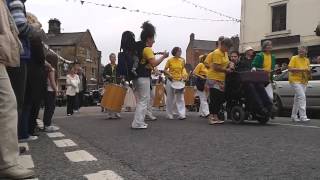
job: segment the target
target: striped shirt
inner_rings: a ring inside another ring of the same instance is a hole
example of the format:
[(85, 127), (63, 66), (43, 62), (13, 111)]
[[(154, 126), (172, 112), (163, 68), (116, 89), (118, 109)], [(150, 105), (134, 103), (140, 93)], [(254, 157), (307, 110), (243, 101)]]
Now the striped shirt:
[(20, 0), (7, 0), (8, 7), (10, 11), (12, 16), (14, 19), (17, 27), (19, 31), (19, 36), (22, 37), (28, 37), (33, 29), (32, 28), (28, 23), (27, 21), (25, 7), (24, 3)]

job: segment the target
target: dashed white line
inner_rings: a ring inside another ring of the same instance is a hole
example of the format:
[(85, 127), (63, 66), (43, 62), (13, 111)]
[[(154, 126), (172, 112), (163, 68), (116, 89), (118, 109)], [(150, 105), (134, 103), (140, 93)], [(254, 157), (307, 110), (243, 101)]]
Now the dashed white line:
[(34, 165), (31, 155), (20, 155), (18, 159), (19, 165), (20, 163), (23, 167), (31, 169), (32, 168), (34, 168)]
[(97, 173), (85, 175), (83, 176), (85, 177), (89, 180), (123, 180), (123, 178), (113, 171), (109, 170), (104, 170), (106, 171), (100, 171)]
[(52, 138), (65, 137), (65, 135), (59, 132), (54, 132), (56, 133), (47, 133), (48, 137)]
[(83, 150), (78, 150), (80, 151), (66, 152), (65, 154), (68, 159), (73, 162), (92, 161), (97, 161), (97, 159), (89, 153), (88, 152)]
[(57, 140), (53, 141), (56, 145), (58, 147), (70, 147), (77, 146), (77, 144), (73, 141), (70, 139), (64, 139), (60, 140)]
[(278, 123), (269, 123), (267, 124), (278, 125), (287, 126), (296, 127), (309, 128), (320, 129), (320, 127), (318, 126), (303, 125), (297, 124), (292, 124)]
[(29, 152), (29, 148), (28, 143), (19, 143), (19, 147), (25, 147), (27, 152), (28, 150)]

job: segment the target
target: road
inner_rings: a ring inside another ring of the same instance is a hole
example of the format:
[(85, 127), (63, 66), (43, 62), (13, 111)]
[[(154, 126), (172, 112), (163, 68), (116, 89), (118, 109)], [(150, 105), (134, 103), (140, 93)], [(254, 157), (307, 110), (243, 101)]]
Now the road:
[[(31, 155), (39, 180), (51, 180), (55, 179), (64, 180), (92, 179), (96, 180), (100, 179), (157, 180), (212, 180), (217, 179), (221, 180), (280, 179), (295, 179), (299, 180), (320, 179), (320, 120), (313, 120), (308, 123), (293, 123), (287, 118), (277, 118), (266, 125), (260, 125), (256, 123), (248, 123), (241, 125), (236, 125), (228, 122), (223, 125), (209, 126), (206, 120), (201, 118), (195, 113), (189, 113), (187, 121), (165, 119), (165, 112), (161, 111), (154, 112), (159, 117), (157, 121), (148, 122), (149, 128), (145, 130), (134, 130), (130, 128), (133, 113), (122, 113), (121, 120), (107, 120), (105, 114), (100, 112), (99, 107), (81, 108), (81, 112), (71, 117), (65, 117), (65, 109), (57, 108), (53, 122), (61, 128), (58, 135), (63, 136), (50, 138), (47, 133), (41, 133), (39, 140), (27, 143), (30, 149), (24, 156)], [(64, 140), (62, 144), (72, 147), (58, 147), (53, 141)], [(73, 151), (79, 154), (74, 159), (70, 157)], [(81, 155), (78, 151), (87, 153)]]

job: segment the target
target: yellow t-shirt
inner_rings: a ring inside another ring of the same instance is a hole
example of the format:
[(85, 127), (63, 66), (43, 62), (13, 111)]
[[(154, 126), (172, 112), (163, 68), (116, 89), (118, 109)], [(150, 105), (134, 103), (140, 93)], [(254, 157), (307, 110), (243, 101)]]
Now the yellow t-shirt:
[(153, 50), (149, 47), (145, 47), (143, 51), (143, 58), (141, 62), (139, 63), (143, 64), (148, 64), (145, 68), (152, 69), (153, 69), (151, 65), (150, 64), (149, 65), (148, 62), (148, 60), (151, 59), (155, 58), (155, 56)]
[[(308, 69), (310, 69), (310, 62), (308, 58), (304, 57), (297, 56), (293, 56), (290, 61), (288, 67), (291, 68)], [(289, 72), (289, 82), (292, 83), (301, 83), (306, 84), (308, 81), (308, 73), (306, 72)]]
[(263, 53), (264, 57), (263, 66), (263, 70), (269, 72), (271, 72), (272, 64), (272, 57), (270, 52), (269, 54)]
[(208, 73), (208, 79), (221, 81), (225, 81), (225, 73), (223, 72), (219, 72), (214, 70), (213, 68), (213, 64), (217, 64), (222, 66), (222, 68), (227, 68), (229, 64), (229, 59), (226, 53), (222, 52), (220, 49), (216, 49), (216, 50), (208, 54), (207, 59), (206, 57), (205, 63), (207, 63), (210, 67)]
[(205, 63), (199, 63), (195, 68), (193, 73), (198, 76), (204, 77), (202, 76), (207, 77), (208, 71), (207, 67), (203, 64)]
[(172, 75), (173, 80), (181, 80), (183, 76), (184, 78), (185, 76), (186, 70), (184, 74), (184, 61), (180, 58), (173, 57), (169, 59), (166, 64), (165, 67), (166, 71), (168, 68), (168, 72)]

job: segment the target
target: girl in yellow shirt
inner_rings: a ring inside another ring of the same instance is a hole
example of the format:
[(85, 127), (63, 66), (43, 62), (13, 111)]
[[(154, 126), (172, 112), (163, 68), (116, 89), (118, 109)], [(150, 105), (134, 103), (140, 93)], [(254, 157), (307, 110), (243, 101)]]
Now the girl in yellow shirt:
[[(307, 118), (306, 111), (306, 94), (305, 96), (306, 88), (309, 79), (310, 67), (309, 68), (310, 63), (309, 59), (306, 56), (307, 48), (302, 46), (298, 48), (299, 55), (295, 56), (292, 57), (288, 66), (289, 74), (289, 81), (292, 87), (295, 92), (293, 108), (292, 109), (292, 113), (291, 117), (292, 121), (296, 122), (305, 121), (311, 120)], [(299, 113), (300, 119), (299, 120), (297, 113), (298, 115)]]
[(168, 60), (165, 66), (165, 67), (164, 71), (167, 76), (166, 91), (166, 111), (169, 119), (173, 119), (173, 110), (177, 109), (179, 117), (177, 117), (181, 120), (187, 119), (186, 118), (186, 112), (184, 96), (184, 92), (182, 91), (177, 91), (173, 88), (171, 86), (172, 82), (175, 81), (182, 81), (187, 79), (184, 60), (181, 57), (182, 52), (180, 47), (176, 47), (172, 50), (171, 54), (172, 52), (173, 57)]
[(199, 111), (200, 117), (206, 117), (210, 114), (209, 110), (209, 106), (207, 100), (207, 95), (205, 91), (205, 85), (207, 77), (208, 71), (208, 65), (204, 63), (205, 58), (206, 60), (207, 55), (201, 55), (199, 58), (200, 63), (196, 66), (193, 72), (193, 73), (196, 77), (196, 79), (197, 93), (200, 99), (200, 107)]
[(232, 46), (232, 42), (230, 38), (224, 38), (221, 43), (221, 47), (212, 52), (208, 55), (205, 61), (209, 66), (210, 68), (208, 74), (207, 86), (209, 87), (210, 91), (210, 98), (209, 111), (210, 109), (209, 124), (211, 125), (224, 123), (224, 121), (220, 119), (219, 119), (218, 115), (221, 111), (222, 106), (225, 101), (224, 90), (224, 86), (226, 73), (232, 72), (233, 68), (234, 70), (234, 64), (230, 63), (228, 58), (227, 53)]

